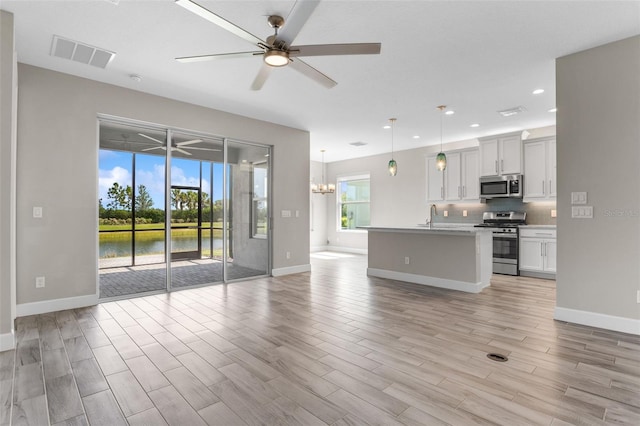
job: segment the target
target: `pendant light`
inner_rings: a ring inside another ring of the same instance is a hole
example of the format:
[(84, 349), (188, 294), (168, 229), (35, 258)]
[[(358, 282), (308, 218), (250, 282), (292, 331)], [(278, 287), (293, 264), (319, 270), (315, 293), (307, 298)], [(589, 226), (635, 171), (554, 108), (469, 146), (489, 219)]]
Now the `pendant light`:
[(321, 150), (322, 156), (322, 180), (320, 184), (312, 184), (312, 193), (319, 193), (323, 195), (329, 193), (335, 193), (335, 184), (325, 184), (324, 173), (325, 167), (324, 158), (324, 154), (325, 150)]
[(396, 120), (396, 118), (390, 118), (389, 120), (391, 124), (391, 159), (388, 164), (388, 170), (390, 175), (392, 176), (396, 176), (397, 172), (397, 162), (393, 159), (393, 155), (394, 149), (393, 150), (394, 136), (394, 124)]
[(444, 114), (444, 110), (446, 109), (446, 105), (440, 105), (436, 107), (441, 111), (440, 118), (440, 127), (441, 133), (440, 131), (441, 147), (440, 151), (436, 157), (436, 166), (439, 171), (444, 171), (446, 167), (446, 156), (443, 151), (442, 147), (443, 143), (442, 133), (443, 125), (442, 118)]

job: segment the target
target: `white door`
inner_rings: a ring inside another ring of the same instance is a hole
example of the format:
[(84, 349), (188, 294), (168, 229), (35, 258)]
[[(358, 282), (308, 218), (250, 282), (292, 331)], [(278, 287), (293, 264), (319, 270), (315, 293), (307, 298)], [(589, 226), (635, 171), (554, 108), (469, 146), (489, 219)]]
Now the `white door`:
[(520, 269), (532, 271), (543, 271), (543, 240), (530, 238), (520, 238)]
[(547, 272), (551, 272), (555, 273), (556, 271), (557, 244), (556, 240), (546, 240), (544, 244), (545, 244), (545, 266), (544, 270)]
[(529, 198), (544, 198), (546, 195), (546, 174), (545, 170), (546, 158), (545, 159), (546, 149), (545, 142), (533, 142), (524, 144), (524, 197)]
[(462, 200), (479, 200), (479, 161), (478, 163), (479, 153), (477, 149), (472, 151), (466, 151), (462, 153), (462, 187), (463, 185), (462, 194)]
[(499, 174), (498, 167), (498, 139), (492, 139), (480, 141), (479, 149), (480, 155), (480, 170), (481, 176), (495, 176)]
[(517, 174), (521, 173), (522, 144), (520, 136), (518, 135), (500, 139), (500, 145), (501, 149), (499, 169), (501, 174)]
[(556, 197), (557, 193), (556, 188), (557, 188), (556, 177), (556, 140), (552, 140), (548, 142), (547, 149), (547, 168), (549, 189), (548, 194), (551, 197)]
[(460, 200), (462, 195), (461, 178), (461, 157), (460, 153), (453, 153), (448, 155), (447, 156), (447, 163), (444, 176), (445, 182), (445, 200), (455, 201)]

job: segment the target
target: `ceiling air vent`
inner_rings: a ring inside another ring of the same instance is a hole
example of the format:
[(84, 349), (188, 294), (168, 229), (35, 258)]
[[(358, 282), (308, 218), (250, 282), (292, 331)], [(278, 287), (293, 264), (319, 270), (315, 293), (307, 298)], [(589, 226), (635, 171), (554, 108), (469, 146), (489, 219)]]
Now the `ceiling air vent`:
[(504, 117), (508, 117), (511, 116), (516, 115), (525, 111), (527, 110), (522, 106), (518, 106), (516, 107), (500, 111), (497, 112)]
[(58, 36), (54, 36), (52, 45), (51, 54), (53, 56), (95, 66), (104, 69), (114, 57), (115, 53), (99, 48), (82, 43), (67, 39)]
[(360, 141), (355, 142), (349, 143), (350, 145), (358, 147), (362, 146), (367, 145), (367, 143)]

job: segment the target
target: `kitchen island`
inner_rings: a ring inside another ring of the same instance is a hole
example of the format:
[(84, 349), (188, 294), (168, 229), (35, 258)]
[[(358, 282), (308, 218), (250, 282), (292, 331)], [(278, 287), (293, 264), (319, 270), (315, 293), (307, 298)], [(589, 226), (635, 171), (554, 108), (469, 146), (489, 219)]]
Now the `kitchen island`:
[(425, 226), (405, 227), (383, 227), (369, 226), (360, 228), (368, 231), (368, 262), (367, 275), (384, 278), (467, 292), (477, 293), (489, 285), (492, 273), (492, 231), (483, 228), (465, 227), (437, 227), (433, 228)]

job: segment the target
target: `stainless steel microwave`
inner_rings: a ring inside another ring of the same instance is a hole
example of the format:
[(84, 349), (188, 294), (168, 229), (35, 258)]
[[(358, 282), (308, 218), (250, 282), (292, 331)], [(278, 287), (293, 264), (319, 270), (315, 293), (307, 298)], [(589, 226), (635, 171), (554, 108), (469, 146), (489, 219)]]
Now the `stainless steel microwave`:
[(480, 177), (480, 199), (505, 198), (522, 198), (523, 194), (523, 176), (518, 174), (519, 175), (509, 175), (485, 177)]

